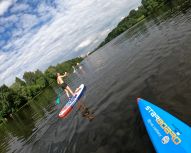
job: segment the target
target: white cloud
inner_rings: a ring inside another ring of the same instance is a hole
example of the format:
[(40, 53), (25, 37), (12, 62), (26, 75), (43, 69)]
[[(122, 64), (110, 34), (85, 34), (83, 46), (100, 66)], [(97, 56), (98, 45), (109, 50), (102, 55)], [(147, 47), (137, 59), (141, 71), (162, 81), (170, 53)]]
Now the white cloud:
[(18, 21), (19, 17), (13, 14), (14, 15), (11, 15), (7, 17), (2, 17), (0, 18), (0, 22), (3, 26), (7, 26), (6, 25), (11, 23), (16, 22)]
[(124, 16), (119, 19), (123, 20), (125, 17)]
[[(2, 63), (5, 62), (6, 59), (6, 56), (4, 54), (1, 53), (0, 55), (0, 60)], [(1, 68), (1, 67), (0, 67)], [(1, 70), (1, 69), (0, 70)]]
[(107, 29), (103, 31), (99, 34), (104, 37), (111, 31), (111, 30), (112, 29)]
[(32, 26), (33, 27), (37, 22), (38, 24), (38, 19), (35, 15), (27, 14), (23, 14), (21, 20), (21, 28), (29, 30)]
[[(12, 52), (3, 55), (0, 59), (3, 59), (4, 63), (0, 60), (0, 81), (9, 84), (14, 81), (15, 76), (20, 76), (26, 71), (32, 71), (38, 69), (44, 70), (50, 65), (58, 63), (70, 58), (77, 54), (83, 54), (93, 50), (117, 24), (121, 19), (121, 17), (128, 15), (130, 10), (136, 8), (140, 4), (140, 0), (137, 1), (133, 0), (122, 0), (118, 1), (114, 0), (106, 1), (108, 0), (81, 0), (79, 4), (79, 0), (72, 0), (68, 1), (58, 0), (57, 3), (58, 3), (57, 8), (52, 8), (44, 4), (39, 5), (36, 9), (40, 17), (37, 17), (36, 14), (23, 14), (17, 17), (19, 20), (16, 25), (19, 28), (14, 30), (13, 29), (12, 38), (8, 43), (7, 48), (14, 47)], [(51, 20), (44, 25), (39, 28), (40, 29), (31, 30), (32, 26), (41, 21), (43, 21), (51, 16)], [(15, 10), (19, 10), (18, 8)]]
[(13, 3), (15, 1), (11, 0), (4, 0), (0, 1), (0, 16), (4, 14), (7, 10)]
[(28, 9), (30, 7), (26, 4), (22, 3), (20, 4), (18, 4), (14, 6), (11, 10), (11, 13), (22, 13), (22, 11), (24, 11)]
[(83, 48), (89, 45), (90, 43), (91, 45), (92, 40), (91, 39), (87, 39), (85, 40), (78, 45), (75, 50), (79, 50), (77, 49)]

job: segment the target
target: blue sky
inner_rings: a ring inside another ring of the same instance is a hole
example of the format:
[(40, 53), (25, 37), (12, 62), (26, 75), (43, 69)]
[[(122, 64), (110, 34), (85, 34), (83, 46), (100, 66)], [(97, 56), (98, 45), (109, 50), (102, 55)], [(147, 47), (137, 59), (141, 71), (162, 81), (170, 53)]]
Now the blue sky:
[(141, 4), (141, 0), (72, 0), (0, 0), (0, 85), (5, 84), (9, 85), (14, 82), (16, 76), (22, 78), (23, 73), (26, 71), (33, 71), (37, 69), (44, 70), (49, 66), (86, 53), (93, 50), (98, 45), (102, 42), (107, 35), (117, 24), (123, 17), (128, 15), (129, 11), (136, 8)]

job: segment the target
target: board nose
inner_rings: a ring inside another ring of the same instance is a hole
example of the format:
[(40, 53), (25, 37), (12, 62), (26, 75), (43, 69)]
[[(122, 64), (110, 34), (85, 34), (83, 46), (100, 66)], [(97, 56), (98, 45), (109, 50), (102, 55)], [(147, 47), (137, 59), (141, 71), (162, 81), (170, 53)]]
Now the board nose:
[(141, 98), (137, 98), (137, 104), (138, 104)]

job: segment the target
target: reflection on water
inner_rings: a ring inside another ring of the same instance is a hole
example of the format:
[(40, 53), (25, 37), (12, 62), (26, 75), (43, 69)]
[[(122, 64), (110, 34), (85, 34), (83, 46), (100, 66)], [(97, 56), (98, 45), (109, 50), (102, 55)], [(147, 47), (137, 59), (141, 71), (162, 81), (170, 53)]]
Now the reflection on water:
[(0, 130), (0, 140), (1, 138), (0, 147), (0, 152), (4, 152), (8, 151), (8, 148), (12, 148), (9, 151), (11, 152), (18, 149), (19, 148), (21, 148), (23, 144), (25, 144), (27, 139), (33, 135), (34, 135), (35, 131), (41, 126), (42, 122), (51, 112), (52, 114), (52, 109), (50, 109), (52, 100), (53, 100), (54, 94), (53, 89), (49, 88), (45, 90), (43, 94), (34, 99), (23, 108), (13, 115), (13, 117), (9, 119), (8, 123), (1, 125)]
[(74, 89), (82, 83), (86, 85), (87, 89), (82, 99), (87, 107), (92, 111), (96, 117), (92, 122), (83, 119), (75, 106), (73, 110), (66, 119), (60, 119), (57, 117), (60, 110), (66, 102), (65, 96), (61, 95), (61, 104), (54, 106), (55, 102), (51, 95), (41, 96), (41, 99), (36, 100), (14, 116), (14, 119), (4, 126), (0, 127), (1, 152), (14, 152), (23, 153), (27, 152), (42, 153), (52, 152), (63, 153), (125, 153), (129, 152), (134, 153), (138, 153), (142, 152), (151, 153), (155, 152), (150, 141), (138, 110), (136, 102), (136, 97), (141, 97), (154, 103), (176, 116), (190, 125), (191, 89), (191, 51), (191, 10), (184, 14), (179, 13), (166, 17), (162, 17), (149, 21), (145, 20), (140, 23), (105, 46), (92, 54), (80, 64), (84, 70), (78, 69), (68, 78), (67, 83)]

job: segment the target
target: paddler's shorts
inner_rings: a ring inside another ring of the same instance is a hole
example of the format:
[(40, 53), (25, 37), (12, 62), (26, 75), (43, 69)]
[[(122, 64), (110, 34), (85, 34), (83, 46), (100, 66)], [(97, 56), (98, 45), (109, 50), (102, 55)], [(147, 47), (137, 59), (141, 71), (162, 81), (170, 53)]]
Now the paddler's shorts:
[(60, 86), (63, 90), (66, 89), (67, 85), (66, 83), (62, 83)]

